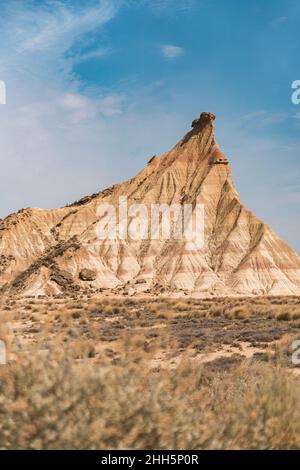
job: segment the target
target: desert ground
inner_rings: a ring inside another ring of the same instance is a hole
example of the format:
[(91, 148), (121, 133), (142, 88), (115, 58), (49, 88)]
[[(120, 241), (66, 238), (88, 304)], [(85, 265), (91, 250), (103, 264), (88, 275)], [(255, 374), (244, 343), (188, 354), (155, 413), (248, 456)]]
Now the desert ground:
[(292, 342), (300, 338), (300, 296), (272, 297), (189, 299), (118, 297), (96, 295), (74, 294), (67, 298), (61, 295), (51, 298), (43, 296), (36, 298), (26, 297), (2, 298), (0, 306), (0, 339), (6, 343), (8, 364), (0, 366), (0, 449), (6, 449), (204, 449), (281, 449), (300, 448), (300, 369), (292, 363)]

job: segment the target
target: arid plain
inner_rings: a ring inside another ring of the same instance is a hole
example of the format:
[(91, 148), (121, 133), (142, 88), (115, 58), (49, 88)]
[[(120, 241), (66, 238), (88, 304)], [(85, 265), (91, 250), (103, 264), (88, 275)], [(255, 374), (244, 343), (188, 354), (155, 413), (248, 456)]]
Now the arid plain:
[(94, 296), (80, 294), (64, 298), (59, 295), (51, 299), (44, 297), (7, 299), (1, 303), (1, 336), (7, 344), (8, 365), (0, 368), (1, 399), (0, 406), (0, 447), (44, 449), (59, 448), (148, 448), (233, 449), (256, 448), (300, 448), (300, 417), (299, 412), (300, 370), (292, 361), (292, 343), (300, 337), (300, 297), (274, 297), (201, 299), (137, 298)]

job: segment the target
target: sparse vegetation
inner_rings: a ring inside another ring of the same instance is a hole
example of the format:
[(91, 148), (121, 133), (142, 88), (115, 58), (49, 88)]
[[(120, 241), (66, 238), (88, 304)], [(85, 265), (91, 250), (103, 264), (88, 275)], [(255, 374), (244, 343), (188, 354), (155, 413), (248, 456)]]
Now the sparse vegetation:
[(10, 449), (153, 448), (228, 449), (283, 449), (300, 448), (300, 376), (291, 361), (291, 345), (294, 339), (300, 339), (299, 319), (300, 302), (298, 297), (203, 299), (165, 299), (89, 297), (72, 295), (69, 299), (22, 298), (6, 301), (0, 308), (0, 334), (9, 346), (9, 364), (0, 367), (0, 449)]

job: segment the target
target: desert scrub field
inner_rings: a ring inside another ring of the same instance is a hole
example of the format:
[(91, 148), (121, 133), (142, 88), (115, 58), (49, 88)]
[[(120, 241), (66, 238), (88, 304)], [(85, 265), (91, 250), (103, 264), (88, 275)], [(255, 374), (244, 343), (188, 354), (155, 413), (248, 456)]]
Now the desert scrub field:
[(0, 367), (0, 448), (5, 449), (85, 449), (107, 448), (190, 449), (300, 448), (300, 376), (291, 359), (293, 341), (300, 338), (299, 314), (300, 310), (300, 299), (296, 297), (221, 299), (144, 299), (76, 296), (68, 298), (27, 298), (3, 299), (0, 310), (0, 337), (8, 346), (8, 364)]

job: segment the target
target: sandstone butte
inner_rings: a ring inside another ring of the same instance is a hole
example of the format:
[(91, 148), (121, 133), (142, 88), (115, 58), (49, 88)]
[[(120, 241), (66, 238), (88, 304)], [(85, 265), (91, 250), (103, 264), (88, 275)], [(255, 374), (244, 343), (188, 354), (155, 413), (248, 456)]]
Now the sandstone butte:
[[(124, 295), (186, 295), (202, 297), (217, 296), (300, 295), (300, 257), (288, 246), (265, 224), (243, 206), (232, 180), (229, 162), (216, 143), (214, 132), (214, 114), (204, 112), (192, 124), (192, 128), (173, 149), (162, 155), (153, 157), (142, 171), (134, 178), (82, 199), (63, 208), (48, 210), (33, 208), (23, 209), (0, 221), (0, 293), (16, 295), (66, 295), (77, 291), (110, 293)], [(96, 229), (99, 218), (97, 211), (99, 204), (108, 203), (118, 206), (119, 196), (128, 196), (128, 204), (143, 203), (147, 205), (164, 203), (171, 204), (178, 203), (205, 204), (205, 243), (203, 248), (195, 250), (186, 250), (183, 240), (99, 240)]]

